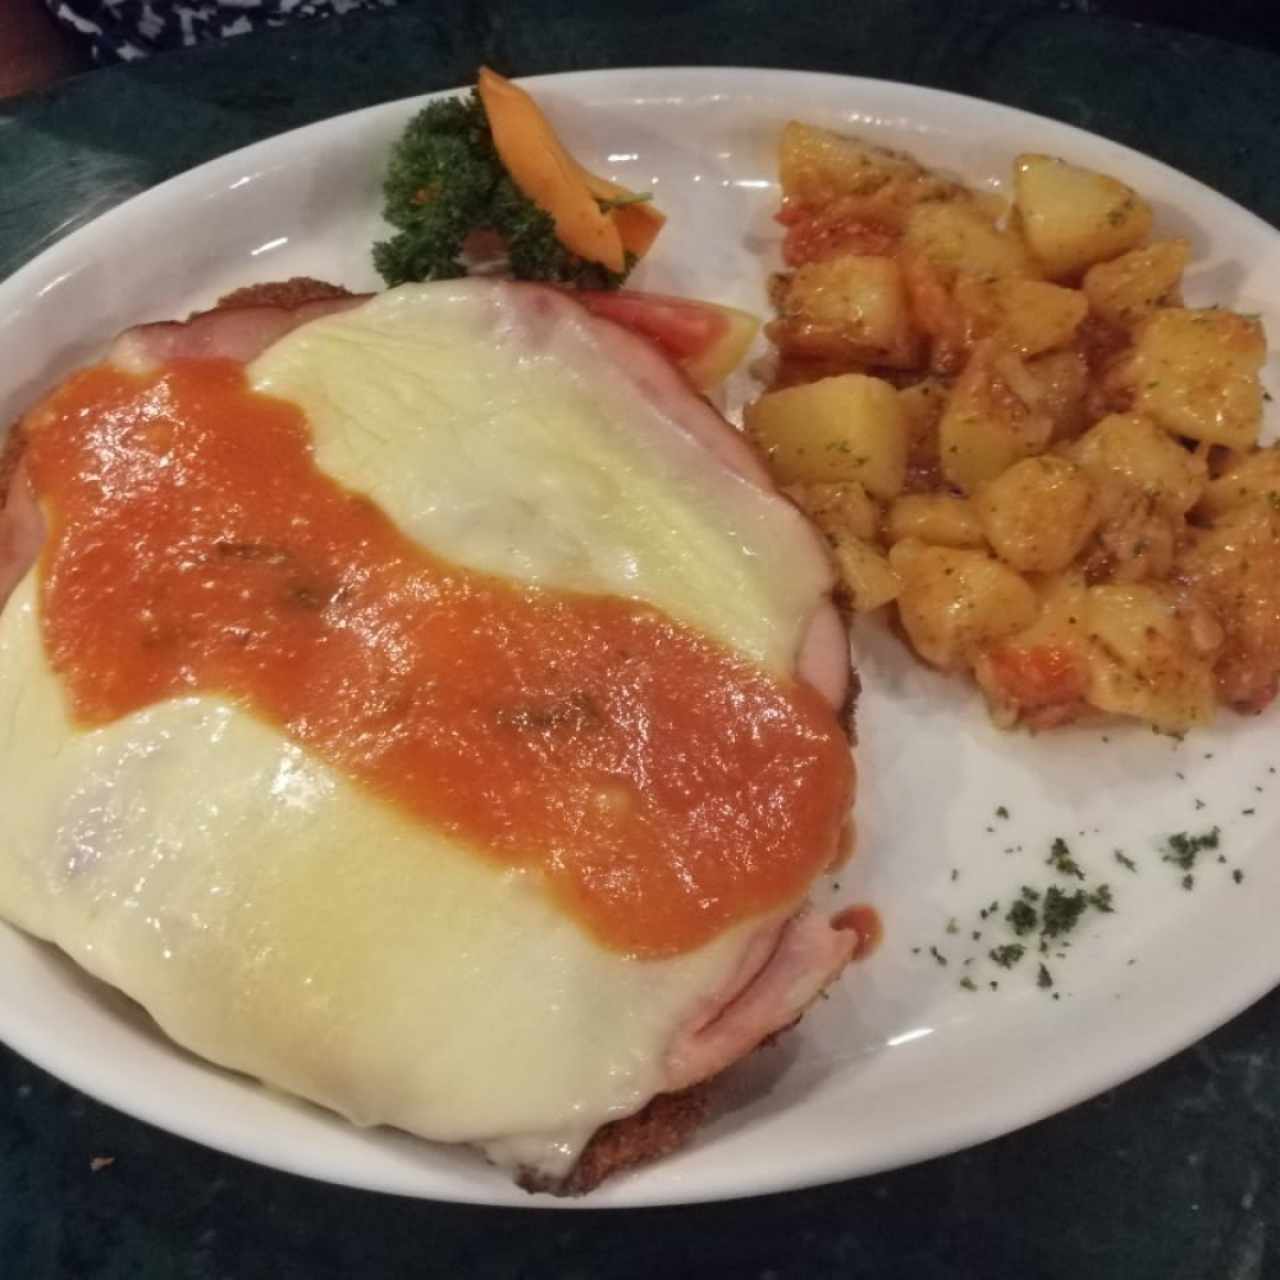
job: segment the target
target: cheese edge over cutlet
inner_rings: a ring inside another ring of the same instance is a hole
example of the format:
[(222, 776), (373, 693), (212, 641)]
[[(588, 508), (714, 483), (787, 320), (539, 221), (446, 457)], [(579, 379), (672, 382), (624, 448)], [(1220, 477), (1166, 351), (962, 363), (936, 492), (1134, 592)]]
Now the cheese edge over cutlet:
[[(360, 1124), (392, 1124), (433, 1139), (492, 1143), (494, 1154), (553, 1177), (567, 1170), (596, 1126), (633, 1111), (662, 1088), (665, 1054), (682, 1024), (732, 977), (760, 919), (742, 922), (692, 953), (640, 963), (598, 945), (522, 872), (498, 867), (377, 800), (229, 701), (209, 696), (170, 699), (96, 730), (77, 728), (41, 644), (34, 568), (0, 614), (0, 812), (0, 915), (61, 947), (88, 970), (137, 999), (175, 1040), (203, 1056), (329, 1106)], [(304, 407), (321, 469), (376, 501), (406, 533), (453, 561), (534, 584), (641, 598), (770, 669), (789, 675), (806, 621), (829, 583), (801, 522), (716, 461), (624, 382), (598, 376), (589, 325), (566, 323), (532, 349), (518, 313), (495, 302), (493, 291), (464, 284), (401, 289), (293, 332), (249, 366), (251, 385)]]

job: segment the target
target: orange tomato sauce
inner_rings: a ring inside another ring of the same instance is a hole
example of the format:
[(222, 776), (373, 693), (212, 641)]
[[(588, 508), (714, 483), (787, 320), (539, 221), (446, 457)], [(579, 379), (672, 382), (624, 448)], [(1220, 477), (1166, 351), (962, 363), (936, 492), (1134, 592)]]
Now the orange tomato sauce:
[(877, 950), (883, 940), (884, 928), (882, 919), (878, 911), (870, 905), (858, 903), (841, 910), (831, 919), (832, 928), (839, 930), (850, 929), (858, 935), (858, 943), (853, 956), (854, 961), (865, 959)]
[(51, 526), (40, 569), (40, 615), (46, 651), (81, 726), (99, 726), (164, 699), (204, 692), (228, 697), (382, 799), (494, 862), (532, 874), (606, 947), (645, 957), (694, 949), (734, 922), (793, 901), (833, 854), (854, 780), (847, 743), (826, 703), (808, 685), (778, 680), (650, 606), (619, 598), (531, 588), (449, 563), (403, 534), (375, 504), (318, 471), (301, 409), (249, 389), (241, 366), (227, 361), (179, 360), (144, 378), (101, 365), (74, 376), (28, 417), (28, 469)]

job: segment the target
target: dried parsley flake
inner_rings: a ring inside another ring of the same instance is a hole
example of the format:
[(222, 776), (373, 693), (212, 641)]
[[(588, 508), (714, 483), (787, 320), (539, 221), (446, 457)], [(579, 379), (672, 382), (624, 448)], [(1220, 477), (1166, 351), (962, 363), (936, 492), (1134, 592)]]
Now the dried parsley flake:
[(1167, 850), (1162, 855), (1162, 860), (1171, 863), (1184, 871), (1191, 871), (1194, 867), (1198, 856), (1203, 850), (1218, 849), (1220, 841), (1220, 828), (1216, 826), (1198, 835), (1190, 835), (1184, 831), (1170, 835), (1166, 840)]
[(1074, 876), (1079, 879), (1084, 880), (1084, 872), (1071, 855), (1069, 847), (1063, 837), (1056, 837), (1052, 843), (1047, 863), (1061, 874)]
[(1035, 930), (1039, 921), (1038, 913), (1028, 902), (1021, 898), (1012, 905), (1005, 918), (1018, 936), (1023, 936)]
[(1089, 897), (1082, 888), (1069, 895), (1056, 887), (1050, 887), (1046, 893), (1043, 908), (1043, 920), (1042, 937), (1047, 938), (1056, 938), (1070, 933), (1078, 923), (1081, 916), (1090, 904)]

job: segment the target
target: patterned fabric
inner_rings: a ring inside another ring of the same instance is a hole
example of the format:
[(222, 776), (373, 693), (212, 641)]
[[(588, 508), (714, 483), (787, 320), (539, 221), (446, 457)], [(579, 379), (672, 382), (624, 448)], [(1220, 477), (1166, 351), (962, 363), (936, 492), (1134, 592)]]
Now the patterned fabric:
[(95, 62), (103, 64), (140, 59), (160, 51), (184, 47), (302, 20), (364, 10), (393, 8), (399, 0), (43, 0), (56, 19), (89, 43)]

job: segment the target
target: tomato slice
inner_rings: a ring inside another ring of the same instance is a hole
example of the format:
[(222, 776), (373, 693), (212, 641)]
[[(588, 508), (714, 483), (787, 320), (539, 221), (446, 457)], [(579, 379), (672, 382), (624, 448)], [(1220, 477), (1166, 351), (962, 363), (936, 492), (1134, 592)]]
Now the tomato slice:
[(720, 309), (708, 304), (674, 297), (624, 290), (610, 292), (581, 291), (573, 295), (588, 309), (654, 341), (669, 355), (677, 360), (703, 352), (719, 339), (728, 323)]
[(682, 370), (700, 390), (709, 390), (720, 383), (739, 363), (758, 331), (759, 320), (744, 311), (697, 300), (626, 290), (609, 291), (576, 291), (573, 295), (587, 309), (653, 341)]

